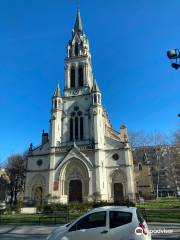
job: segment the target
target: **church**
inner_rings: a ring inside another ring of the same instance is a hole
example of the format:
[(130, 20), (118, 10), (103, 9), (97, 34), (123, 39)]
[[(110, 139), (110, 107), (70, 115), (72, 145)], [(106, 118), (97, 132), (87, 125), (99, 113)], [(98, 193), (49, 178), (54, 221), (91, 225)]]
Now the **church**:
[(93, 75), (89, 42), (84, 32), (80, 12), (78, 9), (74, 27), (72, 31), (72, 38), (68, 41), (65, 62), (65, 75), (64, 92), (61, 91), (59, 85), (56, 88), (52, 97), (52, 104), (49, 128), (49, 133), (42, 132), (42, 143), (36, 148), (30, 145), (27, 163), (27, 168), (25, 190), (25, 199), (26, 203), (41, 203), (49, 200), (61, 203), (78, 202), (86, 202), (96, 200), (111, 202), (116, 202), (126, 200), (135, 201), (135, 196), (136, 188), (135, 184), (133, 160), (131, 147), (128, 140), (127, 129), (125, 125), (122, 125), (119, 132), (114, 130), (112, 127), (105, 108), (102, 103), (102, 95), (97, 83)]

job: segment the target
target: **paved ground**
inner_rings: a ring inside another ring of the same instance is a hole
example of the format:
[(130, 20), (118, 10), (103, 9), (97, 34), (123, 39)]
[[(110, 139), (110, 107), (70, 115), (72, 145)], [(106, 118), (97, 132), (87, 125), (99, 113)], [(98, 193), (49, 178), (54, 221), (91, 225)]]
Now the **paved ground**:
[[(40, 226), (22, 225), (23, 226), (17, 225), (0, 225), (0, 239), (3, 240), (39, 240), (46, 239), (46, 237), (53, 229), (57, 227), (57, 225), (55, 226), (47, 226), (49, 225), (44, 226)], [(152, 224), (149, 224), (149, 228), (155, 232), (156, 232), (153, 236), (153, 240), (180, 240), (180, 224), (163, 224), (156, 223)], [(164, 234), (157, 233), (157, 231), (168, 231), (168, 230), (173, 233), (168, 233)]]
[(55, 228), (58, 226), (41, 226), (21, 225), (23, 226), (17, 225), (0, 225), (0, 239), (3, 240), (13, 240), (20, 239), (33, 240), (37, 239), (42, 240), (40, 239), (45, 239), (48, 234)]

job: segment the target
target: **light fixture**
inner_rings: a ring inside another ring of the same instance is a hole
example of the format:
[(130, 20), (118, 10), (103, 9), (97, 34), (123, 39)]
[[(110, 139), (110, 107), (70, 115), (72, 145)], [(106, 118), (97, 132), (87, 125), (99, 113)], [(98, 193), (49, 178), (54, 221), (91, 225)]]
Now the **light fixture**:
[(175, 50), (171, 50), (167, 51), (167, 55), (169, 59), (175, 59), (180, 58), (180, 53), (178, 49), (173, 49)]
[(180, 66), (180, 64), (176, 63), (173, 62), (171, 65), (173, 68), (177, 70)]

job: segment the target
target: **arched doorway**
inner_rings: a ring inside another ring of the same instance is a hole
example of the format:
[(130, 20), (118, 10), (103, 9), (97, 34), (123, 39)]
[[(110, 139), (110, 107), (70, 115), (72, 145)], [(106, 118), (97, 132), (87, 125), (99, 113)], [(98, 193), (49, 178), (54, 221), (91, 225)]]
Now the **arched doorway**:
[(82, 202), (82, 184), (81, 180), (71, 180), (69, 184), (69, 202)]
[(123, 184), (121, 183), (114, 183), (114, 202), (119, 202), (123, 201)]
[(34, 198), (34, 199), (36, 206), (41, 206), (43, 201), (43, 192), (42, 187), (38, 187), (35, 189)]
[(85, 201), (88, 199), (89, 193), (89, 188), (90, 180), (88, 168), (81, 160), (75, 158), (71, 158), (66, 164), (64, 164), (60, 172), (60, 175), (59, 180), (61, 183), (61, 196), (64, 202), (80, 202)]

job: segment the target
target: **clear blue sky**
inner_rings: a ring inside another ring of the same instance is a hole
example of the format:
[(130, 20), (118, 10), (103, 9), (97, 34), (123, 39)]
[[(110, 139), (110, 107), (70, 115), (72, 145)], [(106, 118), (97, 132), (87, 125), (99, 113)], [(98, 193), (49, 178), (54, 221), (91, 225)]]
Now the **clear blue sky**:
[[(121, 123), (125, 123), (130, 130), (158, 131), (167, 132), (175, 130), (178, 126), (177, 114), (180, 110), (180, 72), (172, 69), (166, 56), (166, 50), (180, 47), (180, 0), (140, 0), (136, 1), (132, 0), (88, 0), (81, 0), (81, 13), (84, 29), (90, 41), (94, 74), (102, 92), (103, 102), (107, 109), (114, 128), (118, 130)], [(27, 148), (30, 142), (37, 146), (41, 141), (41, 132), (43, 128), (48, 132), (51, 104), (51, 97), (58, 81), (63, 90), (64, 80), (64, 67), (65, 47), (71, 35), (71, 30), (74, 24), (76, 12), (76, 0), (32, 0), (28, 1), (20, 0), (8, 0), (0, 2), (0, 111), (1, 115), (0, 120), (0, 161), (5, 160), (8, 155), (12, 153), (21, 152)]]

